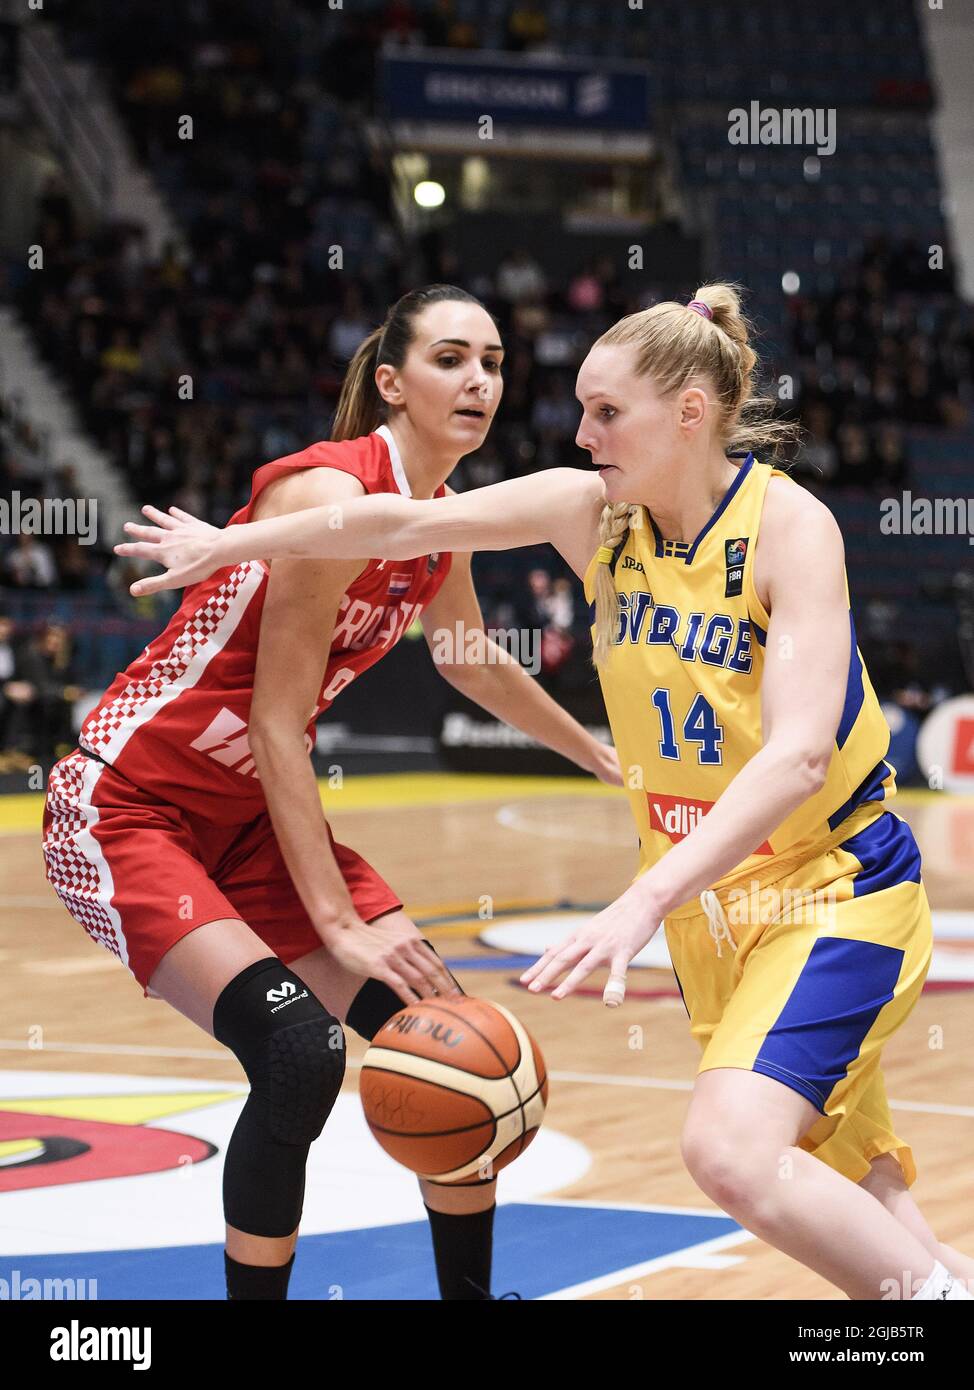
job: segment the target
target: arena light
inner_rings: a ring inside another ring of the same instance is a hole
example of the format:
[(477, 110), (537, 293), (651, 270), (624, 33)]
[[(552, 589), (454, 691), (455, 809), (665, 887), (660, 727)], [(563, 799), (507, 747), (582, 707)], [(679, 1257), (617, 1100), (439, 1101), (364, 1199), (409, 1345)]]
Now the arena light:
[(783, 274), (781, 282), (783, 292), (788, 295), (796, 294), (799, 291), (801, 283), (799, 275), (793, 271), (788, 271)]
[(445, 189), (440, 183), (429, 180), (423, 180), (414, 187), (414, 199), (419, 206), (425, 208), (436, 208), (441, 206), (445, 199)]

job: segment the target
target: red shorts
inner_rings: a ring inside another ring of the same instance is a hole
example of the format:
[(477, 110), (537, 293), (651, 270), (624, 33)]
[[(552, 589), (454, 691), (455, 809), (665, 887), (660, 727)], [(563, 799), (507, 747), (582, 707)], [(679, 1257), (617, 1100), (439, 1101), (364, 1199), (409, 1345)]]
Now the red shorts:
[[(45, 808), (43, 845), (48, 879), (71, 914), (94, 939), (119, 957), (147, 992), (148, 982), (168, 948), (197, 927), (223, 918), (241, 918), (285, 965), (323, 945), (290, 878), (267, 812), (243, 824), (224, 826), (157, 800), (102, 763), (75, 751), (52, 767)], [(329, 830), (332, 848), (359, 917), (368, 922), (403, 905), (386, 883), (355, 851), (335, 842)]]

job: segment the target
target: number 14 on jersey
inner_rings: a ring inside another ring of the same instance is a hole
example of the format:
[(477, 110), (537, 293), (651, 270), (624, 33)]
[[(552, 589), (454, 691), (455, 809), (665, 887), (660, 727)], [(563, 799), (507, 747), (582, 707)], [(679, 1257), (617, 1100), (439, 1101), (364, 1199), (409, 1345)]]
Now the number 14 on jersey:
[[(697, 763), (703, 765), (719, 765), (722, 761), (723, 728), (717, 720), (714, 710), (702, 694), (698, 692), (683, 720), (682, 733), (684, 742), (697, 744)], [(670, 692), (667, 688), (657, 687), (650, 698), (660, 717), (661, 733), (659, 744), (660, 756), (667, 759), (680, 761), (683, 755), (676, 737), (674, 718), (671, 706)]]

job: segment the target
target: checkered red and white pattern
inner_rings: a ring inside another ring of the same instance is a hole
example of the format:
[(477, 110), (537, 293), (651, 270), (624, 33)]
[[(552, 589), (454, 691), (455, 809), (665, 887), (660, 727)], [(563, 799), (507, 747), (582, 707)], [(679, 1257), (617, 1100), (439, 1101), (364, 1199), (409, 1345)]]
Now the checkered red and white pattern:
[(128, 964), (128, 955), (119, 915), (112, 905), (114, 886), (111, 872), (92, 830), (100, 816), (92, 801), (94, 788), (104, 768), (99, 764), (76, 753), (55, 764), (49, 781), (43, 849), (49, 881), (71, 915), (84, 926), (92, 938), (113, 952), (123, 964)]
[(85, 747), (107, 759), (117, 755), (139, 724), (150, 718), (160, 707), (194, 684), (209, 659), (219, 651), (237, 623), (226, 622), (239, 606), (235, 601), (242, 590), (251, 590), (262, 581), (264, 570), (258, 562), (248, 562), (235, 568), (197, 610), (191, 613), (166, 654), (151, 665), (145, 676), (128, 683), (114, 699), (97, 708), (82, 727), (81, 740)]

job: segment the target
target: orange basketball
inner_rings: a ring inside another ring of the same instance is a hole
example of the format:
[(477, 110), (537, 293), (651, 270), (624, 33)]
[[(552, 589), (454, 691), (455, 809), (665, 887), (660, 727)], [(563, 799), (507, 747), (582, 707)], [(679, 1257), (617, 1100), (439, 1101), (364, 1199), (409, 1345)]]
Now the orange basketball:
[(359, 1088), (368, 1125), (378, 1142), (393, 1158), (421, 1176), (448, 1182), (475, 1181), (511, 1163), (531, 1141), (542, 1121), (548, 1093), (546, 1069), (540, 1050), (520, 1021), (502, 1006), (466, 996), (446, 1000), (426, 999), (393, 1015), (376, 1034), (363, 1062)]

